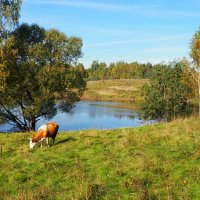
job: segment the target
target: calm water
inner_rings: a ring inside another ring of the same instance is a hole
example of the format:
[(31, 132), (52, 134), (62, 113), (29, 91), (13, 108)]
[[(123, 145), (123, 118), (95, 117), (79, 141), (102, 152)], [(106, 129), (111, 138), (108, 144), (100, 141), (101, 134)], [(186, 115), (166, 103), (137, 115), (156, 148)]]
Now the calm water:
[[(81, 101), (76, 104), (75, 108), (68, 113), (58, 113), (54, 118), (48, 121), (53, 121), (58, 122), (60, 126), (59, 130), (62, 131), (72, 130), (91, 129), (108, 129), (128, 127), (137, 127), (143, 125), (143, 121), (139, 120), (137, 112), (133, 110), (124, 108), (120, 108), (112, 107), (120, 103), (106, 102), (97, 102)], [(0, 131), (8, 131), (9, 128), (12, 128), (8, 125), (3, 125), (5, 126), (0, 126)], [(40, 119), (37, 124), (36, 129), (42, 124), (46, 123), (47, 121), (43, 119)]]

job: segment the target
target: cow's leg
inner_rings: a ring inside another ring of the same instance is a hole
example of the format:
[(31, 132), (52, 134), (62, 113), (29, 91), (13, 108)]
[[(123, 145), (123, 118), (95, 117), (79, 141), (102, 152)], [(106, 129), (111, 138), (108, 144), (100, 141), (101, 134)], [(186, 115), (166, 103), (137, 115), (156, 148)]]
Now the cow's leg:
[(52, 137), (52, 143), (54, 146), (55, 138), (55, 137)]
[(46, 141), (46, 143), (49, 148), (49, 138), (47, 136)]
[(42, 144), (42, 143), (45, 138), (42, 138), (40, 141), (41, 144), (40, 147), (44, 146)]

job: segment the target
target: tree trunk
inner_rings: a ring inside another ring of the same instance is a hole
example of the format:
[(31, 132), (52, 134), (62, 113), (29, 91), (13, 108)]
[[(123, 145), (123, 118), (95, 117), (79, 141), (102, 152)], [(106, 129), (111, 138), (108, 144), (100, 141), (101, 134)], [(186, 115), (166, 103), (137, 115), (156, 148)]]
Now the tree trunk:
[(34, 116), (31, 121), (31, 125), (30, 129), (33, 131), (35, 131), (36, 125), (36, 120)]

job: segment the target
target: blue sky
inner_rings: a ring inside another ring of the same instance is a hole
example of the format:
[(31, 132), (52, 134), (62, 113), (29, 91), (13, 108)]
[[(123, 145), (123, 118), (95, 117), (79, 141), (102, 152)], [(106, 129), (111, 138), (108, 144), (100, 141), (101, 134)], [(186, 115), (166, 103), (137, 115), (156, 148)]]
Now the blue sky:
[(56, 28), (63, 32), (68, 36), (77, 36), (83, 39), (83, 58), (78, 60), (88, 68), (94, 60), (107, 63), (119, 61), (131, 62), (136, 61), (144, 63), (149, 62), (156, 63), (163, 62), (167, 62), (184, 57), (189, 57), (190, 46), (191, 38), (200, 25), (200, 0), (123, 0), (117, 1), (111, 0), (24, 0), (22, 5), (20, 22), (32, 23), (36, 23), (47, 29), (52, 28)]

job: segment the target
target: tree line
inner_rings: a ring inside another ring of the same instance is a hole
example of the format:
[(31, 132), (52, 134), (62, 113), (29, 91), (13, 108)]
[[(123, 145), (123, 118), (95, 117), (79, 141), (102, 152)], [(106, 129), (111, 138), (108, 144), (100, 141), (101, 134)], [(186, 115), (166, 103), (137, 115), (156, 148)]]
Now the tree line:
[[(166, 66), (166, 65), (170, 66), (172, 64), (168, 63), (169, 64), (163, 63), (155, 64), (149, 63), (151, 62), (145, 63), (133, 62), (129, 63), (122, 61), (115, 62), (108, 64), (104, 63), (106, 62), (93, 61), (90, 67), (91, 68), (86, 69), (83, 64), (79, 63), (75, 66), (79, 69), (86, 80), (96, 80), (117, 79), (132, 79), (136, 78), (141, 79), (150, 79), (154, 75), (155, 69), (159, 66)], [(188, 70), (193, 71), (193, 66), (192, 68), (188, 68)], [(175, 62), (179, 62), (178, 59), (177, 61), (173, 61)], [(190, 67), (192, 66), (187, 65)]]
[(86, 70), (87, 79), (90, 80), (96, 80), (115, 79), (123, 79), (142, 78), (150, 78), (153, 65), (149, 62), (150, 63), (143, 64), (136, 62), (129, 63), (122, 61), (111, 63), (108, 65), (104, 62), (93, 61), (89, 69)]

